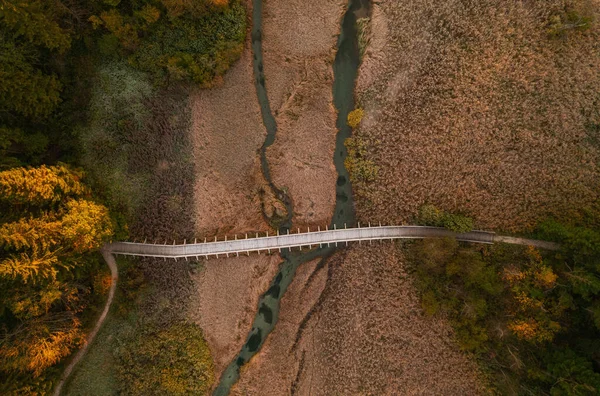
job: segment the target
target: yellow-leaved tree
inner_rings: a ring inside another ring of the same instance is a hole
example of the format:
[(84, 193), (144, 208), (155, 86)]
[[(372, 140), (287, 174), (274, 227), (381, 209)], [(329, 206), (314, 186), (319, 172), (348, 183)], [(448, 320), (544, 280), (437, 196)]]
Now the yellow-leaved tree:
[(55, 166), (42, 166), (35, 168), (17, 168), (6, 171), (0, 172), (0, 199), (12, 206), (26, 205), (31, 206), (42, 206), (58, 202), (69, 196), (80, 196), (88, 193), (87, 189), (80, 181), (81, 174), (77, 173), (63, 165)]
[(90, 287), (84, 287), (82, 280), (77, 278), (87, 271), (89, 279), (94, 278), (90, 268), (96, 259), (94, 253), (112, 235), (113, 227), (108, 209), (92, 200), (88, 189), (81, 181), (83, 174), (64, 165), (18, 168), (0, 172), (0, 298), (3, 308), (0, 312), (0, 375), (41, 376), (47, 368), (57, 363), (81, 343), (83, 334), (78, 315), (86, 305)]

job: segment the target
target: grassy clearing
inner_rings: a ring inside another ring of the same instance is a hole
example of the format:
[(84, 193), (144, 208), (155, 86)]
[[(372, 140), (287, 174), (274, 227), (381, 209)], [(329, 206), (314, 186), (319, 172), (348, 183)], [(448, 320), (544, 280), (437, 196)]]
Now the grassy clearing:
[(189, 120), (186, 91), (182, 87), (169, 89), (157, 89), (150, 84), (148, 76), (133, 69), (126, 64), (114, 61), (99, 68), (91, 101), (91, 123), (81, 133), (84, 150), (82, 161), (94, 180), (96, 190), (104, 192), (106, 202), (118, 213), (123, 213), (130, 228), (130, 236), (138, 238), (190, 238), (195, 230), (186, 209), (191, 207), (193, 180), (193, 167), (187, 133)]

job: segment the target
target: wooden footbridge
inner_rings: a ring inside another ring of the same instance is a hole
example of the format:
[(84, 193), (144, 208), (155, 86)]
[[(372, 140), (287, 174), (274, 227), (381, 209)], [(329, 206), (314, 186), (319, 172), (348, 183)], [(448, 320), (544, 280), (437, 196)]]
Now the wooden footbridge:
[(252, 252), (264, 253), (279, 252), (283, 249), (299, 249), (316, 247), (346, 245), (350, 242), (358, 242), (380, 240), (436, 238), (450, 237), (460, 241), (489, 244), (500, 242), (534, 246), (552, 250), (557, 249), (557, 245), (550, 242), (502, 236), (487, 231), (473, 231), (465, 233), (456, 233), (444, 228), (417, 226), (369, 226), (369, 227), (317, 230), (303, 232), (291, 233), (272, 235), (267, 234), (262, 236), (256, 233), (250, 237), (246, 234), (241, 238), (219, 240), (189, 243), (185, 241), (181, 244), (157, 243), (116, 242), (107, 245), (106, 249), (114, 254), (137, 256), (179, 259), (239, 256), (241, 254), (248, 255)]

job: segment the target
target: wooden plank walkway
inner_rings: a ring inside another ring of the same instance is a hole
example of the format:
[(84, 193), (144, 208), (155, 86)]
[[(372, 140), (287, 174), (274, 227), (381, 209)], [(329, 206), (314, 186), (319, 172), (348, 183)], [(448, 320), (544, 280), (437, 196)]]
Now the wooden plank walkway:
[(524, 245), (532, 245), (548, 249), (558, 248), (556, 244), (545, 242), (510, 237), (496, 236), (493, 232), (475, 231), (464, 233), (455, 233), (444, 228), (417, 226), (378, 226), (369, 227), (312, 231), (308, 232), (283, 235), (265, 236), (254, 235), (254, 238), (246, 236), (242, 239), (225, 240), (188, 244), (161, 244), (126, 242), (117, 242), (109, 244), (105, 247), (112, 253), (116, 254), (165, 258), (204, 258), (245, 254), (252, 252), (273, 252), (288, 248), (301, 248), (305, 247), (346, 245), (350, 242), (363, 241), (404, 239), (441, 238), (446, 237), (455, 238), (460, 241), (489, 244), (496, 242), (514, 243)]

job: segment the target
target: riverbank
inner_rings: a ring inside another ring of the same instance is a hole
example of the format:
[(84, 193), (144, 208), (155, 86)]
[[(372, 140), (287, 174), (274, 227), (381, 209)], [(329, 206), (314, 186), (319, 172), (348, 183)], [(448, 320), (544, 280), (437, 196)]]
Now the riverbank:
[[(248, 36), (241, 58), (225, 75), (221, 85), (209, 89), (199, 90), (190, 96), (192, 112), (192, 127), (190, 131), (194, 147), (196, 182), (194, 191), (196, 234), (202, 237), (242, 235), (247, 232), (264, 232), (270, 229), (262, 212), (272, 214), (281, 206), (274, 198), (261, 172), (259, 151), (266, 136), (257, 99), (252, 68), (252, 55)], [(219, 378), (226, 367), (242, 347), (251, 328), (252, 319), (256, 313), (259, 298), (267, 289), (278, 268), (281, 259), (277, 256), (254, 256), (211, 260), (201, 264), (201, 270), (192, 276), (193, 292), (186, 316), (200, 326), (209, 345), (215, 364), (215, 377)], [(251, 15), (250, 2), (247, 13)]]
[(274, 144), (268, 148), (267, 153), (273, 182), (281, 189), (285, 189), (293, 204), (293, 222), (296, 227), (317, 226), (325, 227), (330, 222), (335, 204), (335, 190), (326, 186), (334, 186), (337, 176), (332, 159), (335, 147), (336, 125), (336, 113), (332, 103), (333, 59), (335, 55), (336, 36), (339, 31), (340, 19), (347, 3), (337, 0), (310, 2), (296, 0), (284, 2), (273, 0), (264, 3), (262, 40), (264, 72), (266, 77), (268, 97), (278, 128)]
[(355, 185), (357, 209), (360, 220), (396, 224), (408, 223), (425, 202), (451, 212), (462, 212), (476, 219), (479, 227), (514, 231), (528, 229), (548, 215), (565, 218), (598, 200), (600, 150), (594, 125), (598, 125), (597, 93), (600, 88), (600, 50), (596, 44), (600, 35), (600, 27), (596, 22), (584, 31), (566, 30), (560, 38), (550, 36), (550, 21), (566, 17), (565, 10), (597, 20), (597, 9), (586, 8), (584, 2), (576, 2), (566, 8), (562, 1), (538, 2), (511, 2), (488, 0), (476, 5), (453, 0), (438, 4), (423, 2), (397, 2), (385, 0), (373, 5), (370, 40), (357, 84), (357, 99), (366, 113), (355, 135), (366, 149), (365, 157), (379, 169), (374, 181)]
[(422, 312), (418, 296), (406, 271), (400, 245), (387, 242), (370, 246), (354, 246), (336, 254), (323, 266), (318, 266), (317, 262), (307, 263), (298, 269), (296, 277), (282, 300), (279, 323), (260, 352), (243, 371), (241, 378), (231, 394), (237, 395), (248, 394), (275, 395), (283, 393), (302, 394), (359, 394), (365, 392), (376, 394), (479, 394), (483, 393), (478, 369), (455, 345), (449, 325), (443, 319), (427, 317)]

